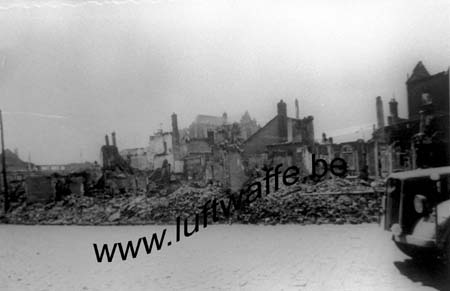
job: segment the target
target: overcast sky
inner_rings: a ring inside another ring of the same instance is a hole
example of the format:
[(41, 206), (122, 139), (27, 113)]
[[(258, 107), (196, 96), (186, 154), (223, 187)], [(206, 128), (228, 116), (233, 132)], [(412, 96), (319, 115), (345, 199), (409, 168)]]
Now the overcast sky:
[(282, 1), (185, 1), (138, 1), (90, 2), (8, 1), (0, 0), (0, 107), (4, 112), (5, 139), (7, 148), (18, 148), (21, 158), (40, 164), (99, 160), (105, 134), (116, 130), (119, 149), (146, 146), (150, 135), (160, 128), (170, 130), (170, 114), (178, 113), (180, 127), (187, 127), (198, 114), (220, 115), (226, 111), (231, 119), (238, 120), (246, 109), (262, 126), (276, 114), (276, 103), (282, 98), (288, 105), (288, 114), (294, 116), (294, 99), (299, 98), (301, 116), (313, 115), (316, 139), (325, 131), (337, 141), (360, 137), (370, 138), (370, 131), (354, 133), (360, 128), (366, 129), (376, 122), (375, 96), (383, 96), (386, 117), (389, 100), (394, 94), (399, 102), (400, 116), (407, 116), (405, 77), (421, 59), (431, 74), (446, 70), (450, 64), (450, 3), (445, 1)]

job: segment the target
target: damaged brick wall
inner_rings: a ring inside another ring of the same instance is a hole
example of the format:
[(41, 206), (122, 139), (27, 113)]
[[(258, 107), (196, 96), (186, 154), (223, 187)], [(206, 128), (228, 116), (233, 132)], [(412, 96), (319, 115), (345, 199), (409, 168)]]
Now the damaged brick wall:
[(105, 140), (106, 144), (101, 147), (102, 156), (103, 164), (103, 169), (106, 170), (120, 170), (120, 171), (132, 173), (132, 169), (129, 163), (120, 155), (116, 143), (116, 139), (114, 131), (112, 134), (113, 142), (112, 146), (109, 144), (109, 140), (108, 135), (105, 136)]
[(27, 201), (31, 203), (38, 202), (44, 203), (49, 202), (55, 200), (55, 180), (50, 177), (44, 176), (30, 176), (25, 179), (25, 189), (26, 193)]
[(228, 183), (228, 187), (233, 191), (237, 191), (241, 189), (248, 178), (245, 173), (245, 169), (240, 153), (233, 151), (226, 153), (226, 162), (229, 169), (228, 171), (229, 173), (228, 179), (229, 179)]

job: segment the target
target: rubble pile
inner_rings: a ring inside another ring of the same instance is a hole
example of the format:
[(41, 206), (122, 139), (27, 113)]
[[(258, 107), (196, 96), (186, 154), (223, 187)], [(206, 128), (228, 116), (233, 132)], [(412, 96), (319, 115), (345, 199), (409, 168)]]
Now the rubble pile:
[(350, 223), (354, 224), (376, 222), (380, 214), (381, 198), (376, 193), (364, 194), (324, 194), (310, 195), (299, 192), (286, 195), (280, 195), (280, 193), (274, 193), (252, 203), (246, 210), (243, 218), (243, 222), (254, 223), (258, 223), (262, 222), (268, 224), (288, 223), (315, 224), (333, 223), (337, 224)]
[[(28, 204), (24, 202), (14, 207), (7, 215), (8, 222), (22, 224), (102, 224), (106, 225), (127, 224), (174, 224), (177, 217), (186, 218), (202, 212), (202, 207), (206, 202), (215, 198), (228, 204), (227, 195), (223, 189), (214, 185), (202, 186), (192, 183), (180, 185), (168, 195), (165, 191), (161, 191), (157, 194), (142, 191), (134, 194), (127, 193), (107, 198), (98, 195), (94, 197), (81, 196), (72, 194), (64, 197), (61, 201), (46, 204), (40, 203)], [(360, 223), (377, 221), (380, 211), (381, 200), (380, 195), (373, 192), (364, 181), (340, 179), (334, 179), (315, 183), (300, 183), (287, 187), (281, 184), (279, 190), (257, 199), (237, 212), (233, 210), (229, 221), (239, 223), (261, 223), (268, 224), (289, 223), (312, 224), (333, 223), (337, 224), (350, 223)], [(221, 222), (225, 221), (219, 205), (218, 212)]]
[[(270, 194), (257, 200), (247, 207), (242, 215), (241, 221), (245, 223), (264, 223), (268, 224), (287, 223), (315, 224), (330, 223), (342, 224), (345, 223), (359, 223), (374, 222), (378, 221), (381, 209), (381, 197), (379, 193), (374, 193), (368, 182), (358, 179), (347, 179), (334, 177), (315, 183), (311, 180), (305, 179), (291, 186), (287, 186), (280, 184), (277, 192), (272, 186)], [(270, 186), (275, 184), (271, 179)]]
[(304, 188), (306, 193), (347, 193), (368, 192), (372, 192), (372, 188), (371, 188), (369, 183), (363, 180), (357, 179), (353, 179), (353, 180), (336, 177), (321, 181), (316, 184), (308, 185)]
[[(273, 176), (270, 180), (270, 188), (269, 192), (272, 193), (276, 192), (282, 194), (298, 192), (305, 193), (337, 194), (338, 193), (366, 193), (373, 192), (373, 189), (368, 182), (360, 179), (351, 179), (335, 177), (328, 179), (322, 180), (318, 182), (314, 182), (307, 177), (293, 185), (289, 186), (284, 185), (281, 181), (278, 181), (278, 189), (275, 189), (275, 179)], [(254, 181), (260, 182), (264, 189), (265, 192), (266, 182), (263, 178), (259, 178)]]
[(135, 195), (131, 195), (127, 193), (110, 198), (92, 197), (73, 195), (66, 196), (60, 201), (46, 204), (42, 203), (38, 203), (28, 204), (24, 202), (12, 209), (7, 215), (8, 223), (27, 224), (102, 224), (108, 225), (117, 224), (147, 224), (174, 223), (176, 216), (187, 217), (200, 211), (198, 207), (213, 197), (219, 197), (221, 192), (220, 188), (210, 186), (203, 188), (192, 187), (187, 184), (170, 194), (165, 196), (148, 195), (142, 192)]

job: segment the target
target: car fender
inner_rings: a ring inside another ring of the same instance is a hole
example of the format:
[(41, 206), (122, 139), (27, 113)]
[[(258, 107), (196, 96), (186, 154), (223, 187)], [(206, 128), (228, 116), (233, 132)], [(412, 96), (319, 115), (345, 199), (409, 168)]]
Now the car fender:
[(437, 243), (438, 247), (442, 249), (446, 247), (447, 243), (450, 242), (450, 200), (447, 200), (437, 205), (437, 212), (438, 218), (437, 216), (438, 226), (438, 232)]

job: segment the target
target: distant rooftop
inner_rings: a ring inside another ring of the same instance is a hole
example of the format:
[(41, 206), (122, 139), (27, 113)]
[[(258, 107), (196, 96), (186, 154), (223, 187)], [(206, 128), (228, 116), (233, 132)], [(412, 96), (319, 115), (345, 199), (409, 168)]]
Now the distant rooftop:
[(411, 76), (409, 77), (408, 82), (414, 82), (414, 81), (429, 77), (430, 75), (429, 73), (421, 61), (420, 60), (413, 70), (413, 72)]
[(201, 124), (207, 124), (219, 126), (223, 124), (225, 121), (222, 116), (201, 115), (200, 115), (197, 115), (195, 122)]

